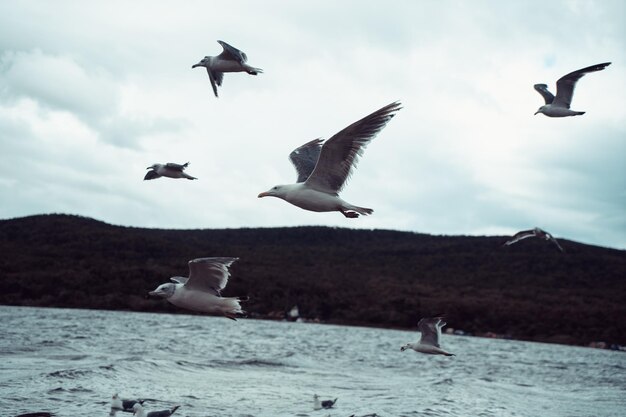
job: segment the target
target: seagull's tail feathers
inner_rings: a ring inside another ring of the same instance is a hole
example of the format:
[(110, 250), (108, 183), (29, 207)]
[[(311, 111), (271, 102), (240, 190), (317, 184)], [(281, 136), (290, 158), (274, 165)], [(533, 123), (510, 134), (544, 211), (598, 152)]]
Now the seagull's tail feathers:
[(263, 71), (262, 69), (253, 67), (246, 65), (245, 69), (248, 74), (253, 75), (258, 75), (259, 73), (263, 73)]
[(240, 301), (246, 301), (236, 297), (229, 297), (227, 298), (221, 298), (221, 304), (220, 309), (225, 317), (236, 321), (237, 315), (245, 315), (245, 311), (241, 309)]
[(182, 177), (187, 179), (190, 180), (196, 180), (197, 178), (183, 172), (182, 173)]
[(341, 212), (343, 213), (345, 217), (352, 218), (356, 218), (360, 216), (358, 215), (369, 215), (373, 213), (373, 209), (355, 206), (350, 204), (346, 204), (344, 208), (343, 206)]

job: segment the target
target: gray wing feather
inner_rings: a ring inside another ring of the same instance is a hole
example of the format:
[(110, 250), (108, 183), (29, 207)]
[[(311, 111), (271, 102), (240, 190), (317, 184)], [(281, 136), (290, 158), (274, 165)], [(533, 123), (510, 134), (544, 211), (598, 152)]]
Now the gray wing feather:
[(227, 59), (234, 60), (240, 63), (240, 64), (244, 64), (247, 60), (247, 55), (243, 52), (223, 41), (219, 40), (217, 41), (223, 48), (223, 52), (218, 56), (222, 59)]
[(421, 333), (420, 343), (424, 344), (428, 344), (433, 346), (440, 347), (439, 343), (439, 339), (441, 334), (441, 328), (445, 326), (446, 324), (442, 317), (437, 317), (433, 318), (424, 318), (419, 321), (418, 325), (418, 329)]
[(297, 184), (306, 181), (313, 171), (318, 160), (324, 140), (318, 138), (307, 143), (297, 148), (290, 153), (289, 157), (296, 170), (298, 175), (297, 180)]
[(144, 180), (150, 180), (155, 179), (160, 177), (160, 176), (157, 172), (153, 170), (149, 170), (144, 177)]
[(168, 169), (182, 172), (189, 164), (189, 162), (188, 162), (184, 164), (168, 163), (166, 163), (165, 166)]
[(239, 258), (221, 257), (214, 257), (210, 258), (200, 258), (189, 261), (189, 278), (185, 284), (186, 288), (210, 292), (216, 295), (220, 295), (220, 291), (226, 287), (230, 273), (229, 272), (229, 266)]
[(211, 70), (207, 67), (206, 69), (209, 77), (212, 88), (216, 97), (218, 97), (217, 85), (221, 85), (223, 77), (223, 73)]
[(527, 238), (536, 236), (536, 233), (534, 229), (529, 229), (531, 230), (527, 230), (521, 231), (512, 236), (509, 240), (503, 244), (507, 246), (515, 243), (519, 241)]
[(171, 277), (170, 279), (172, 282), (179, 283), (184, 285), (190, 279), (186, 277)]
[(342, 189), (350, 175), (353, 168), (369, 142), (378, 134), (401, 107), (400, 102), (394, 102), (382, 108), (354, 123), (337, 133), (323, 144), (316, 166), (306, 182), (311, 187), (325, 192), (338, 193)]
[(545, 101), (545, 104), (551, 104), (555, 98), (553, 94), (548, 90), (548, 86), (545, 84), (536, 84), (535, 83), (534, 88), (539, 94), (541, 94)]
[(554, 104), (560, 107), (570, 108), (571, 103), (573, 96), (574, 88), (578, 80), (588, 73), (602, 70), (608, 66), (610, 62), (606, 63), (596, 64), (570, 73), (560, 78), (557, 82), (557, 92), (556, 97), (553, 103)]

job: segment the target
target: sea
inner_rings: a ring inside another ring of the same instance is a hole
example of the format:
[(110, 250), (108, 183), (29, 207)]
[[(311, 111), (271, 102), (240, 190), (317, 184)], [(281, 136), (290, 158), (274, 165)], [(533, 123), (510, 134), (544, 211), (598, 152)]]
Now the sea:
[[(442, 335), (441, 346), (457, 355), (450, 357), (419, 354), (411, 350), (401, 352), (400, 347), (419, 338), (419, 332), (321, 324), (247, 319), (232, 320), (211, 316), (0, 306), (0, 417), (11, 417), (24, 413), (46, 411), (59, 416), (82, 417), (109, 416), (111, 395), (118, 393), (123, 398), (143, 398), (145, 411), (163, 410), (180, 405), (174, 416), (280, 417), (284, 416), (315, 417), (364, 415), (417, 417), (540, 416), (626, 417), (626, 356), (625, 352), (559, 345), (463, 336)], [(313, 394), (323, 399), (338, 399), (333, 409), (313, 410)], [(119, 412), (117, 417), (133, 415)]]

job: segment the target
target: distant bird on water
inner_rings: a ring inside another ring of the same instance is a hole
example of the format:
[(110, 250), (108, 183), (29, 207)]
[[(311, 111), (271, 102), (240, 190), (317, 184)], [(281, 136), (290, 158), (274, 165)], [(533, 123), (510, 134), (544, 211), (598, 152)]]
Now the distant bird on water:
[(172, 415), (180, 406), (175, 406), (168, 410), (156, 411), (146, 412), (143, 408), (141, 404), (137, 403), (133, 406), (134, 416), (137, 417), (168, 417)]
[(31, 413), (21, 414), (14, 417), (54, 417), (55, 415), (54, 413), (46, 412), (33, 412), (35, 413)]
[(394, 102), (384, 107), (343, 129), (325, 142), (321, 139), (316, 139), (305, 144), (294, 150), (290, 155), (290, 159), (296, 170), (298, 175), (296, 184), (278, 185), (265, 192), (259, 193), (258, 198), (269, 196), (280, 198), (296, 206), (309, 211), (322, 212), (340, 211), (346, 218), (356, 218), (360, 215), (368, 215), (372, 213), (373, 209), (355, 206), (341, 199), (339, 195), (364, 149), (369, 143), (385, 126), (401, 108), (400, 102)]
[(111, 405), (111, 410), (129, 412), (133, 412), (133, 407), (135, 403), (143, 404), (144, 400), (135, 399), (137, 400), (120, 399), (119, 395), (117, 393), (112, 396)]
[(337, 400), (337, 397), (333, 400), (325, 400), (321, 401), (319, 400), (319, 396), (316, 394), (314, 394), (314, 409), (317, 410), (324, 409), (328, 409), (333, 407)]
[(442, 317), (435, 317), (433, 318), (422, 318), (418, 323), (418, 329), (421, 333), (421, 337), (418, 343), (409, 343), (401, 347), (401, 352), (409, 348), (421, 353), (432, 354), (438, 354), (448, 356), (456, 356), (440, 348), (439, 340), (441, 336), (441, 328), (447, 324)]
[(169, 163), (163, 164), (156, 163), (149, 167), (148, 168), (150, 171), (145, 175), (144, 180), (150, 180), (162, 177), (167, 177), (176, 179), (179, 178), (185, 178), (191, 180), (198, 179), (195, 177), (191, 176), (184, 172), (185, 168), (187, 168), (190, 162), (188, 162), (184, 164)]
[(534, 84), (535, 90), (541, 94), (545, 101), (545, 105), (541, 106), (535, 114), (542, 113), (547, 116), (552, 117), (561, 117), (582, 115), (586, 112), (570, 110), (570, 107), (575, 86), (578, 80), (588, 73), (602, 70), (612, 63), (609, 62), (599, 64), (590, 66), (570, 73), (560, 78), (557, 82), (557, 92), (556, 97), (550, 93), (546, 84)]
[(176, 306), (191, 310), (215, 314), (221, 314), (236, 321), (236, 316), (244, 313), (240, 305), (240, 299), (235, 297), (221, 297), (221, 291), (226, 287), (230, 275), (229, 268), (238, 258), (222, 257), (211, 257), (194, 259), (188, 262), (189, 270), (189, 277), (170, 277), (171, 283), (166, 283), (161, 285), (153, 291), (149, 292), (150, 295), (163, 297)]
[(263, 72), (261, 68), (256, 68), (246, 64), (247, 59), (247, 55), (243, 52), (225, 42), (218, 40), (217, 42), (223, 47), (223, 51), (218, 56), (206, 56), (199, 62), (191, 67), (193, 68), (201, 66), (206, 68), (214, 94), (218, 97), (217, 87), (222, 85), (224, 72), (246, 72), (251, 75), (256, 75)]
[(517, 233), (504, 243), (503, 246), (509, 246), (521, 240), (532, 237), (536, 237), (547, 241), (551, 241), (561, 252), (565, 252), (556, 239), (549, 233), (537, 227), (533, 228), (535, 229), (524, 230)]

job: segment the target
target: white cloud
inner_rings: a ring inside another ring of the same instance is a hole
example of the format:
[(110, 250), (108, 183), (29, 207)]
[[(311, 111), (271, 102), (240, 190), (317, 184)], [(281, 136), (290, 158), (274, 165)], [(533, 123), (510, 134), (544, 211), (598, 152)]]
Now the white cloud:
[[(21, 167), (19, 171), (5, 165), (0, 170), (0, 199), (11, 202), (0, 207), (0, 218), (55, 211), (87, 215), (118, 224), (158, 227), (246, 227), (311, 224), (371, 228), (379, 227), (442, 234), (510, 233), (537, 225), (564, 237), (604, 245), (626, 247), (625, 174), (619, 155), (624, 155), (625, 87), (625, 6), (622, 2), (392, 2), (239, 2), (223, 3), (189, 2), (138, 2), (76, 3), (6, 2), (0, 4), (0, 146), (4, 156)], [(348, 201), (375, 209), (374, 216), (351, 221), (336, 213), (308, 213), (275, 199), (257, 200), (256, 195), (275, 184), (292, 182), (296, 176), (287, 158), (291, 150), (314, 137), (328, 137), (354, 121), (399, 98), (405, 107), (370, 145), (342, 196)], [(615, 62), (604, 71), (582, 78), (572, 108), (587, 111), (585, 116), (560, 120), (532, 115), (542, 102), (532, 85), (541, 81), (553, 86), (556, 79), (569, 71), (606, 60)], [(220, 53), (219, 38), (247, 52), (250, 64), (265, 69), (262, 75), (226, 74), (219, 99), (213, 97), (206, 72), (190, 67), (203, 56)], [(191, 161), (189, 170), (199, 181), (141, 181), (148, 164)]]

